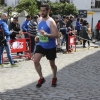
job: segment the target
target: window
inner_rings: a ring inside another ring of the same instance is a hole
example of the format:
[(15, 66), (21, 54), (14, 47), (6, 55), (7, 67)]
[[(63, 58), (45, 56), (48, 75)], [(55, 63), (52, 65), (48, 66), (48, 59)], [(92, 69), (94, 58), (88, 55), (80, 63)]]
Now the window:
[(62, 3), (68, 2), (69, 4), (70, 0), (60, 0), (60, 2), (64, 2)]
[(91, 8), (100, 8), (100, 0), (91, 0)]
[(95, 0), (95, 8), (100, 8), (100, 0)]

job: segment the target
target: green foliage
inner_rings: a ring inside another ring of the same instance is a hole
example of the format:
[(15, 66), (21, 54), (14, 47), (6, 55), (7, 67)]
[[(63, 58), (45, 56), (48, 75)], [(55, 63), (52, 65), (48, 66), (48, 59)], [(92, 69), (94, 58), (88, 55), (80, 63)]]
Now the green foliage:
[(12, 7), (10, 6), (6, 8), (5, 7), (4, 12), (6, 12), (10, 15), (12, 12), (12, 11), (16, 10)]
[(76, 8), (73, 4), (70, 4), (66, 2), (67, 3), (60, 3), (62, 2), (58, 3), (60, 2), (53, 3), (49, 2), (49, 3), (51, 7), (51, 14), (54, 15), (60, 14), (61, 15), (70, 15), (70, 14), (74, 15), (78, 14), (78, 10)]
[[(70, 15), (70, 14), (74, 15), (78, 14), (78, 11), (74, 5), (72, 4), (66, 3), (68, 2), (64, 3), (58, 2), (54, 3), (50, 2), (49, 1), (49, 0), (46, 1), (50, 3), (48, 4), (50, 4), (51, 8), (51, 15), (58, 15), (56, 14), (65, 15)], [(41, 2), (40, 2), (36, 0), (20, 0), (19, 3), (16, 8), (19, 13), (23, 11), (24, 10), (26, 10), (29, 14), (33, 16), (34, 15), (39, 12), (39, 7), (40, 9)]]
[(31, 16), (35, 15), (38, 11), (37, 4), (36, 0), (20, 0), (18, 6), (17, 4), (16, 9), (19, 13), (23, 11), (24, 10), (26, 10)]

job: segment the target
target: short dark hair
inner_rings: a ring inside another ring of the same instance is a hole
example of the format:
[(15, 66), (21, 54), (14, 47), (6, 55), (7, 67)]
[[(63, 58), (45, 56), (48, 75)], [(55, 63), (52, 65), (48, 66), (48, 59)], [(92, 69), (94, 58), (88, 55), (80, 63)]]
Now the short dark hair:
[(100, 20), (97, 21), (100, 22)]
[(50, 5), (47, 3), (43, 3), (43, 5), (42, 3), (40, 7), (46, 7), (46, 10), (50, 10)]
[(65, 25), (66, 25), (63, 21), (62, 26)]
[(77, 21), (80, 21), (80, 18), (77, 18)]
[(72, 18), (74, 18), (74, 16), (70, 16), (70, 20)]
[(67, 19), (69, 19), (69, 16), (66, 16)]
[(34, 17), (32, 18), (37, 19), (38, 17), (38, 15), (34, 15)]
[(40, 16), (39, 12), (37, 15), (40, 17)]
[(18, 17), (14, 17), (12, 18), (18, 21)]
[(83, 22), (83, 26), (86, 26), (88, 24), (87, 20), (84, 20)]
[(27, 15), (26, 18), (31, 18), (31, 16), (29, 15)]
[(66, 18), (66, 15), (63, 15), (63, 19)]
[(84, 19), (82, 18), (81, 17), (80, 22), (83, 23)]

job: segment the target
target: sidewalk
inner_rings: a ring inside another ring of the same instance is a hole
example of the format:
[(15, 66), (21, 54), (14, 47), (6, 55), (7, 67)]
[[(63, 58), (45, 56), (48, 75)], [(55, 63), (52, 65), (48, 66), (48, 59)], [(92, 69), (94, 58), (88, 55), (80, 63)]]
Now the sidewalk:
[[(95, 42), (97, 43), (90, 43), (90, 47), (89, 48), (87, 42), (86, 45), (86, 49), (85, 47), (84, 49), (82, 43), (80, 46), (79, 44), (77, 45), (76, 46), (76, 52), (87, 50), (95, 49), (96, 48), (100, 48), (100, 42)], [(62, 49), (64, 49), (64, 51), (66, 47), (64, 46), (66, 45), (62, 46)], [(75, 49), (73, 50), (74, 52), (75, 50)]]
[(57, 72), (58, 80), (58, 86), (55, 88), (51, 87), (52, 72), (48, 62), (44, 56), (41, 61), (43, 74), (46, 79), (46, 83), (39, 89), (38, 90), (35, 86), (39, 78), (35, 70), (33, 63), (33, 61), (25, 61), (19, 62), (20, 67), (16, 67), (12, 68), (8, 66), (6, 67), (0, 68), (0, 100), (100, 100), (100, 60), (99, 62), (100, 56), (100, 48), (96, 48), (94, 49), (86, 50), (78, 52), (73, 52), (73, 54), (66, 54), (58, 53), (57, 56), (56, 62), (58, 69), (58, 74)]
[(99, 42), (97, 43), (93, 44), (95, 43), (90, 43), (90, 47), (89, 48), (87, 42), (86, 44), (86, 48), (83, 48), (83, 45), (76, 45), (76, 51), (79, 51), (84, 50), (82, 51), (87, 50), (88, 50), (96, 48), (99, 48), (100, 47), (100, 43)]

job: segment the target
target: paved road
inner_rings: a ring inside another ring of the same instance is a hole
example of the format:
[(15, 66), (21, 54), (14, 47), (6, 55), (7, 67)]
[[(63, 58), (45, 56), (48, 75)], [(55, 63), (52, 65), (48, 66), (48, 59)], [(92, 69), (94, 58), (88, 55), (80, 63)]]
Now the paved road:
[(58, 67), (58, 86), (55, 88), (51, 87), (51, 82), (52, 74), (51, 69), (48, 62), (45, 57), (41, 60), (44, 76), (46, 79), (46, 83), (39, 89), (35, 88), (35, 86), (39, 77), (38, 76), (36, 72), (32, 61), (24, 61), (19, 63), (19, 67), (12, 68), (8, 66), (3, 68), (0, 68), (0, 100), (100, 100), (100, 48), (94, 48), (96, 49), (84, 50), (86, 51), (81, 51), (71, 54), (63, 54), (59, 53), (57, 59), (56, 58), (56, 63)]

